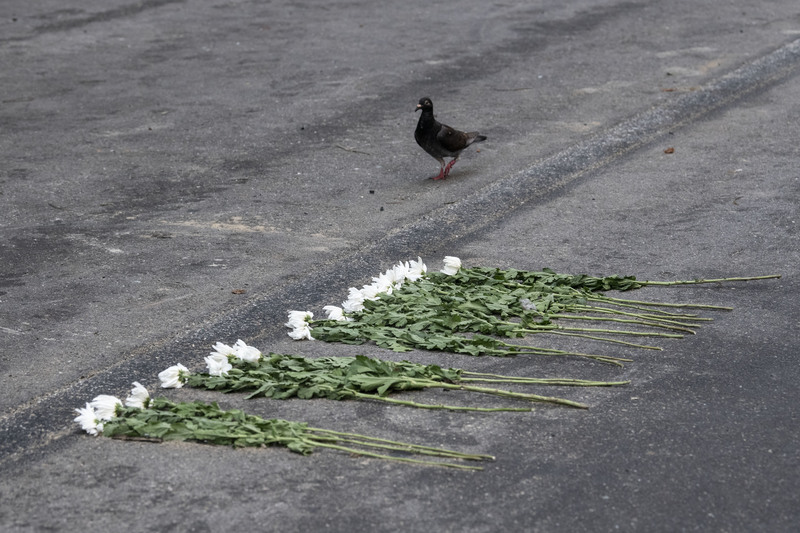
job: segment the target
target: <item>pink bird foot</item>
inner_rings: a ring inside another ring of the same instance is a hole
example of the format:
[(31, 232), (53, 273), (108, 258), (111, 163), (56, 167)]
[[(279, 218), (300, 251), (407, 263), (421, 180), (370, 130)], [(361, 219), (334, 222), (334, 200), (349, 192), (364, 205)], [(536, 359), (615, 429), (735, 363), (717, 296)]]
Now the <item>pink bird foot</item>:
[(440, 168), (440, 172), (435, 176), (434, 176), (429, 179), (436, 180), (441, 180), (446, 178), (447, 174), (446, 175), (444, 166)]
[(458, 159), (454, 159), (444, 168), (443, 173), (443, 178), (441, 179), (445, 179), (448, 176), (451, 169), (457, 160)]

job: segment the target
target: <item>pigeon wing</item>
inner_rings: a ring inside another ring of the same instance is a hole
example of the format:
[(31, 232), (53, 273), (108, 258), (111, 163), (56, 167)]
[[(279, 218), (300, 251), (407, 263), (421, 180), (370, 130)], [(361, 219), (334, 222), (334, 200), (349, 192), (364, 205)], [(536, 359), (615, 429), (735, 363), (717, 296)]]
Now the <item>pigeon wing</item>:
[(463, 150), (469, 143), (469, 139), (468, 135), (443, 124), (437, 136), (437, 139), (441, 147), (454, 155)]

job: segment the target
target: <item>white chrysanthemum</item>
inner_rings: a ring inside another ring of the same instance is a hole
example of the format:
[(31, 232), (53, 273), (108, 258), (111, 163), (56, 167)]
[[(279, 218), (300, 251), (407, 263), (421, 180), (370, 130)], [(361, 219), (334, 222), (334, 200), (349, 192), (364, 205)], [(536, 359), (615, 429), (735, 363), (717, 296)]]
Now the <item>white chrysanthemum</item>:
[(312, 336), (310, 327), (306, 324), (305, 326), (301, 327), (295, 328), (288, 334), (292, 339), (297, 340), (301, 340), (305, 339), (310, 340), (314, 340)]
[(233, 355), (239, 359), (251, 363), (257, 363), (262, 356), (262, 352), (255, 347), (249, 346), (240, 339), (236, 343), (233, 349), (234, 350)]
[(181, 388), (183, 385), (183, 377), (189, 374), (188, 369), (181, 364), (177, 364), (168, 368), (160, 373), (158, 376), (161, 382), (161, 388)]
[(461, 267), (461, 262), (458, 257), (450, 256), (446, 256), (444, 259), (444, 268), (440, 271), (448, 275), (455, 275)]
[(115, 417), (118, 407), (123, 407), (122, 401), (115, 397), (110, 395), (99, 395), (90, 402), (90, 404), (99, 420), (110, 420)]
[(363, 297), (363, 300), (374, 300), (378, 299), (377, 296), (381, 292), (376, 282), (370, 285), (366, 285), (361, 289), (361, 293)]
[(391, 269), (385, 273), (381, 274), (377, 277), (373, 278), (374, 283), (372, 284), (376, 290), (376, 295), (382, 293), (391, 294), (393, 290), (394, 286), (394, 280), (390, 273), (391, 273)]
[(342, 303), (343, 311), (347, 313), (353, 313), (362, 311), (364, 308), (363, 301), (364, 303), (364, 296), (361, 290), (360, 290), (352, 286), (349, 290), (348, 299)]
[(403, 284), (406, 280), (408, 276), (409, 270), (409, 266), (408, 262), (400, 262), (387, 272), (387, 274), (393, 282), (395, 288), (397, 289), (401, 288)]
[(213, 347), (216, 353), (226, 356), (235, 355), (235, 349), (232, 347), (218, 341)]
[(290, 311), (288, 315), (290, 320), (284, 325), (293, 329), (288, 335), (295, 340), (299, 340), (306, 339), (313, 340), (309, 323), (313, 317), (313, 313), (306, 311)]
[(289, 320), (285, 325), (287, 327), (296, 328), (301, 327), (308, 324), (313, 318), (313, 313), (308, 311), (298, 311), (294, 310), (288, 312), (288, 316)]
[(86, 407), (75, 409), (75, 411), (80, 415), (73, 420), (80, 424), (82, 429), (91, 435), (96, 436), (102, 432), (103, 425), (91, 404), (87, 402)]
[(217, 352), (212, 352), (210, 355), (204, 358), (207, 365), (209, 375), (214, 376), (225, 376), (232, 368), (227, 355), (223, 355)]
[(417, 261), (410, 261), (408, 265), (408, 270), (405, 278), (409, 281), (416, 281), (425, 275), (427, 271), (427, 267), (419, 256)]
[(149, 403), (149, 394), (146, 388), (138, 382), (133, 382), (133, 387), (129, 395), (125, 401), (125, 406), (142, 409), (146, 408)]
[(342, 321), (349, 321), (353, 320), (344, 315), (344, 310), (340, 307), (329, 305), (322, 308), (326, 311), (329, 320)]

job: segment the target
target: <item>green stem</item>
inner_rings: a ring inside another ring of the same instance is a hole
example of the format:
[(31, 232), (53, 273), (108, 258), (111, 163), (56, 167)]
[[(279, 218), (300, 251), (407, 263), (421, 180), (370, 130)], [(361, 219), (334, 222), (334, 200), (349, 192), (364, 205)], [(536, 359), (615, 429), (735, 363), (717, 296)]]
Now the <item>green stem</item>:
[(468, 407), (444, 405), (426, 404), (380, 396), (376, 394), (356, 393), (356, 397), (367, 399), (408, 406), (417, 408), (437, 410), (467, 411), (486, 412), (529, 412), (533, 409), (527, 408), (490, 408)]
[(552, 318), (574, 320), (597, 321), (604, 321), (620, 323), (632, 324), (646, 327), (650, 327), (668, 329), (675, 331), (682, 331), (692, 334), (696, 334), (693, 330), (681, 327), (640, 320), (627, 319), (607, 317), (600, 317), (560, 314), (555, 314), (550, 316)]
[(455, 390), (463, 390), (473, 392), (477, 392), (511, 398), (520, 399), (537, 402), (551, 403), (584, 409), (588, 409), (588, 405), (573, 401), (561, 398), (522, 393), (516, 393), (511, 391), (466, 385), (450, 384), (439, 384), (438, 387), (441, 388)]
[(529, 378), (500, 375), (488, 373), (479, 373), (466, 371), (462, 371), (461, 377), (461, 381), (478, 382), (507, 383), (532, 384), (563, 386), (610, 386), (627, 385), (631, 381), (608, 382), (566, 378)]
[(663, 338), (683, 338), (683, 335), (658, 332), (645, 332), (624, 330), (620, 330), (604, 328), (583, 328), (563, 327), (563, 331), (572, 332), (603, 333), (614, 334), (637, 336), (662, 337)]
[(342, 437), (350, 439), (357, 439), (368, 444), (373, 442), (382, 443), (399, 446), (409, 451), (416, 450), (424, 450), (442, 453), (445, 456), (450, 456), (470, 460), (494, 460), (495, 456), (483, 454), (467, 454), (453, 450), (428, 446), (414, 444), (347, 432), (342, 432), (326, 429), (309, 427), (307, 430), (318, 434), (321, 436), (329, 436), (329, 438), (338, 438)]
[[(632, 331), (624, 329), (592, 328), (581, 328), (559, 327), (558, 329), (562, 331), (569, 332), (600, 333), (607, 333), (613, 335), (632, 335), (636, 337), (662, 337), (670, 339), (682, 339), (683, 335), (676, 333), (661, 333), (653, 331)], [(554, 318), (564, 318), (578, 320), (586, 319), (591, 321), (592, 317), (577, 318), (573, 315), (550, 315)], [(521, 330), (531, 333), (559, 333), (559, 331), (547, 330), (549, 331), (540, 331), (525, 329)], [(601, 318), (597, 320), (603, 321)]]
[(638, 300), (617, 298), (604, 295), (592, 295), (591, 299), (606, 300), (616, 303), (617, 302), (622, 302), (637, 305), (655, 307), (680, 308), (684, 308), (707, 309), (714, 310), (733, 311), (732, 307), (719, 306), (704, 304), (682, 303), (651, 302)]
[(667, 281), (638, 281), (636, 282), (642, 285), (672, 286), (679, 285), (688, 285), (709, 283), (732, 282), (750, 281), (781, 278), (781, 275), (763, 275), (765, 276), (743, 277), (722, 278), (714, 279), (699, 279), (689, 280)]
[(642, 320), (644, 324), (651, 325), (651, 322), (670, 326), (676, 326), (675, 329), (683, 331), (687, 331), (683, 328), (694, 327), (699, 327), (698, 324), (687, 323), (660, 317), (654, 317), (651, 315), (645, 315), (637, 313), (631, 313), (615, 309), (597, 306), (574, 306), (575, 309), (590, 312), (605, 314), (609, 314), (620, 315)]
[[(626, 335), (641, 336), (651, 336), (673, 338), (682, 338), (683, 336), (678, 334), (674, 334), (650, 332), (644, 332), (621, 330), (602, 328), (583, 328), (564, 326), (553, 324), (542, 324), (522, 328), (518, 331), (535, 334), (542, 333), (552, 333), (557, 334), (562, 331), (566, 332), (589, 333), (602, 333)], [(503, 320), (501, 324), (516, 326), (520, 324)], [(548, 316), (557, 318), (566, 316), (568, 319), (573, 315), (564, 315), (554, 314)], [(605, 340), (602, 337), (597, 340)]]
[(502, 345), (509, 348), (508, 352), (513, 355), (535, 355), (558, 356), (570, 356), (581, 357), (621, 366), (623, 362), (632, 362), (631, 359), (620, 358), (611, 356), (607, 356), (577, 352), (570, 352), (561, 350), (540, 348), (531, 346), (526, 346), (518, 345), (502, 342)]
[[(663, 314), (647, 313), (640, 313), (635, 316), (640, 316), (643, 318), (651, 320), (658, 320), (685, 326), (688, 327), (700, 327), (703, 325), (695, 322), (710, 322), (714, 320), (710, 318), (694, 317), (680, 317), (672, 316), (668, 319)], [(685, 321), (683, 319), (691, 320), (691, 322)], [(674, 320), (679, 318), (682, 320)]]
[[(695, 321), (713, 321), (712, 318), (701, 317), (697, 314), (685, 313), (677, 313), (655, 308), (653, 307), (662, 305), (667, 306), (672, 306), (671, 304), (647, 303), (650, 305), (636, 305), (634, 300), (629, 303), (624, 303), (624, 301), (602, 295), (587, 295), (587, 301), (593, 301), (602, 302), (619, 307), (631, 309), (648, 313), (656, 313), (660, 316), (681, 319), (687, 319)], [(730, 310), (733, 308), (721, 308), (710, 306), (715, 309)], [(678, 307), (679, 304), (673, 305)]]
[[(663, 348), (656, 346), (646, 345), (610, 338), (576, 333), (572, 333), (560, 331), (540, 332), (558, 335), (577, 337), (604, 342), (614, 343), (633, 347), (643, 349), (648, 349), (661, 351)], [(619, 333), (618, 331), (613, 333)]]
[(312, 441), (316, 446), (334, 449), (358, 455), (392, 461), (408, 463), (420, 465), (453, 468), (465, 470), (483, 470), (482, 467), (442, 462), (428, 461), (393, 456), (366, 451), (328, 443), (320, 443)]
[(415, 449), (413, 445), (400, 445), (373, 443), (360, 440), (343, 437), (338, 437), (335, 442), (353, 444), (359, 446), (364, 446), (379, 449), (424, 455), (455, 459), (472, 460), (483, 460), (481, 456), (465, 454), (457, 452), (451, 453), (436, 449)]

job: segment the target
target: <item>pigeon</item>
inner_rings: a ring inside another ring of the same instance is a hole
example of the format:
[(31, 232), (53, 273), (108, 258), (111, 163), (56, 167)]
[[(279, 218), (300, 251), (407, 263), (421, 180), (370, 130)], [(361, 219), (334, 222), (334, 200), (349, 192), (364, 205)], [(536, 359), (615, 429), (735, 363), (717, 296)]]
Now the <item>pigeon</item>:
[[(440, 173), (431, 179), (438, 180), (447, 178), (451, 168), (457, 161), (461, 152), (471, 144), (484, 141), (488, 138), (475, 132), (466, 133), (454, 129), (435, 120), (433, 113), (433, 105), (430, 98), (426, 97), (420, 99), (415, 109), (422, 111), (420, 118), (415, 131), (415, 140), (423, 149), (440, 163)], [(445, 156), (453, 158), (445, 167)]]

